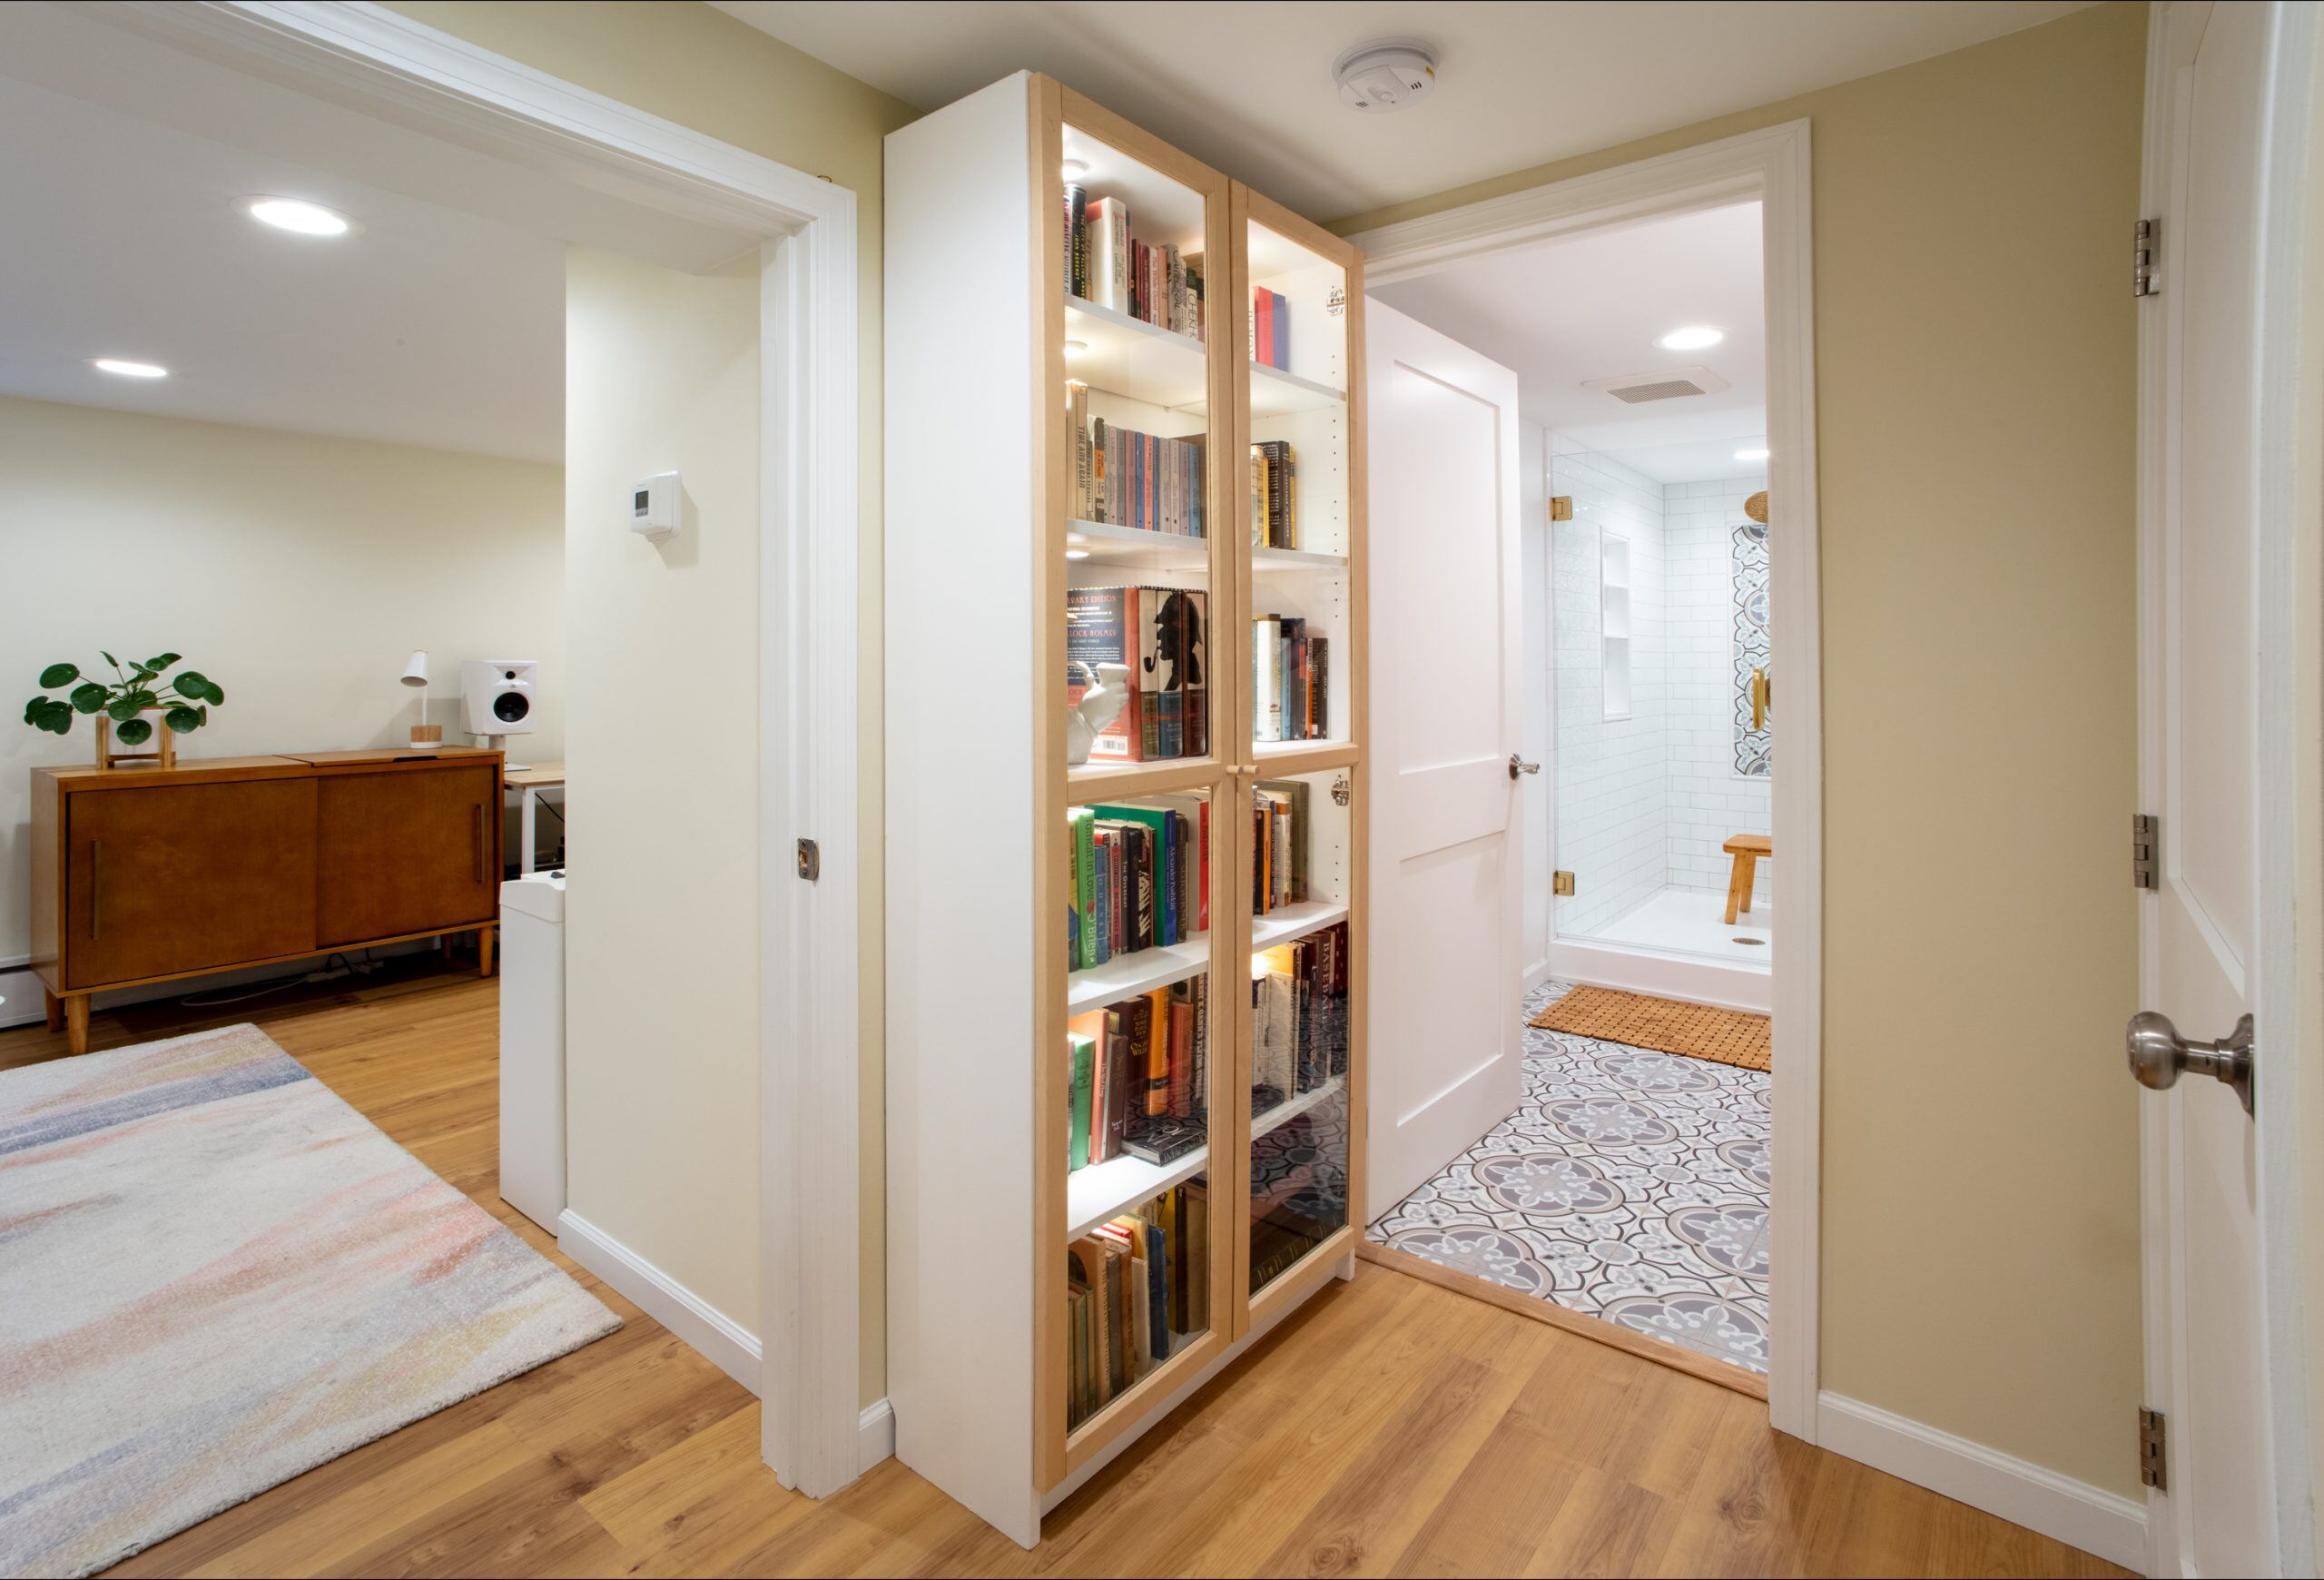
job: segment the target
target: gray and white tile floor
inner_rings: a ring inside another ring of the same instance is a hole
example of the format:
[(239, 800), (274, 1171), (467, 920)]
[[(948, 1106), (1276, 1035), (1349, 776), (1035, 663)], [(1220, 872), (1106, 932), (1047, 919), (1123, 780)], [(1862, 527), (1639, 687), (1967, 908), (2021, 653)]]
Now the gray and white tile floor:
[[(1771, 1105), (1766, 1073), (1526, 1026), (1523, 1032), (1524, 1098), (1516, 1112), (1369, 1228), (1370, 1239), (1758, 1372), (1767, 1370)], [(1572, 985), (1552, 982), (1526, 997), (1527, 1022)]]

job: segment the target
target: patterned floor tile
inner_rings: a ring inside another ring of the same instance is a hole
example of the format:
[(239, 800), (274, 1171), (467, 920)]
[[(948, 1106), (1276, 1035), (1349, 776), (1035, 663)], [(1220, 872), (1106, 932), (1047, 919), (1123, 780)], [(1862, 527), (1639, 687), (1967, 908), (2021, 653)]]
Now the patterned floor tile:
[[(1771, 1104), (1766, 1073), (1525, 1027), (1523, 1101), (1516, 1112), (1369, 1228), (1370, 1239), (1759, 1372), (1767, 1369)], [(1572, 985), (1553, 982), (1528, 995), (1521, 1014), (1528, 1021)]]

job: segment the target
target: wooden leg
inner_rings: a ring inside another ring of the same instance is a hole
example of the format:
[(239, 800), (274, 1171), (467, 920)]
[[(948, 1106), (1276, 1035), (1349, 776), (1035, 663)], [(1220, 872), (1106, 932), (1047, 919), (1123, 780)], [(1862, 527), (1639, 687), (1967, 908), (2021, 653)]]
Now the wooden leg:
[(493, 975), (495, 927), (486, 926), (478, 931), (479, 963), (479, 975), (487, 977)]
[(1747, 854), (1738, 857), (1741, 901), (1740, 911), (1747, 913), (1751, 911), (1756, 880), (1756, 855)]
[(1741, 896), (1741, 888), (1747, 858), (1738, 854), (1734, 857), (1724, 919), (1727, 925), (1735, 925)]
[(64, 1000), (70, 1052), (77, 1055), (87, 1052), (91, 999), (85, 994), (74, 994)]
[(43, 990), (47, 1029), (51, 1033), (62, 1031), (64, 1026), (64, 1015), (63, 1003), (57, 995), (44, 985)]

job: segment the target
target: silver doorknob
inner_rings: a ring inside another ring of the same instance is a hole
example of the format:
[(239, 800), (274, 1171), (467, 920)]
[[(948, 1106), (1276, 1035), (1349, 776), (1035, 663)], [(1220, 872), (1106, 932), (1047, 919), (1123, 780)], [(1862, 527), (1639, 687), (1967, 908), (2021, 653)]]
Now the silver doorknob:
[(1512, 753), (1508, 761), (1509, 774), (1512, 780), (1517, 779), (1521, 775), (1537, 775), (1540, 771), (1540, 763), (1523, 761), (1519, 755)]
[(2182, 1071), (2211, 1075), (2234, 1088), (2248, 1114), (2253, 1112), (2253, 1018), (2245, 1013), (2227, 1038), (2211, 1042), (2191, 1042), (2183, 1039), (2169, 1018), (2157, 1012), (2142, 1012), (2131, 1018), (2126, 1032), (2126, 1060), (2136, 1081), (2152, 1090), (2166, 1090), (2174, 1084)]

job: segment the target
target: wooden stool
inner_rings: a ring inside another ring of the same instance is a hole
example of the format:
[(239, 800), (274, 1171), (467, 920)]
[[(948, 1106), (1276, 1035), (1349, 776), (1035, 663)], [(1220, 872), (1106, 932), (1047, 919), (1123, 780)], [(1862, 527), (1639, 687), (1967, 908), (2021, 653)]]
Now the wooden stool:
[(1739, 913), (1750, 912), (1755, 878), (1756, 862), (1762, 857), (1772, 857), (1771, 836), (1765, 834), (1738, 834), (1725, 841), (1721, 848), (1734, 857), (1725, 918), (1726, 924), (1734, 925)]

